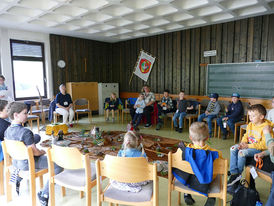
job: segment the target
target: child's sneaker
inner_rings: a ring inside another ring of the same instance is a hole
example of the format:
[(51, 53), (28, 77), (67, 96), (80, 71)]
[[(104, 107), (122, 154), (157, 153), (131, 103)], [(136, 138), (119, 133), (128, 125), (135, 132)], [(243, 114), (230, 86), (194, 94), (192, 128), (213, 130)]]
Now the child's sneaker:
[(242, 177), (241, 174), (232, 174), (229, 179), (227, 183), (227, 186), (231, 186), (235, 184), (235, 183), (240, 181)]
[(160, 124), (159, 122), (156, 126), (156, 130), (160, 130), (162, 126), (161, 122)]
[(40, 190), (37, 194), (38, 198), (40, 202), (41, 206), (48, 206), (48, 202), (49, 198), (41, 193), (43, 192), (41, 191)]
[(214, 198), (210, 197), (212, 198), (207, 198), (207, 200), (204, 206), (214, 206), (216, 201), (216, 198)]
[(184, 199), (186, 204), (188, 205), (192, 205), (196, 202), (195, 201), (190, 194), (184, 194)]
[(114, 117), (113, 119), (112, 117), (112, 123), (116, 122), (115, 121)]

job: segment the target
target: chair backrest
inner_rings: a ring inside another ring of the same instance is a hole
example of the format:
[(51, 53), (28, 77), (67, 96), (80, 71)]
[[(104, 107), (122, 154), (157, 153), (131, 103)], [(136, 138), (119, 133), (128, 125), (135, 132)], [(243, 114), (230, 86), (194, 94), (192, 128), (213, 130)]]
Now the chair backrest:
[(137, 98), (129, 98), (128, 97), (127, 102), (129, 105), (134, 105), (137, 100)]
[(48, 157), (50, 160), (51, 161), (55, 163), (61, 167), (65, 169), (80, 169), (85, 168), (85, 160), (86, 156), (88, 157), (88, 155), (82, 155), (78, 149), (73, 147), (65, 147), (54, 145), (53, 146), (53, 147), (47, 151)]
[(18, 160), (23, 160), (27, 159), (29, 167), (30, 175), (33, 176), (35, 172), (35, 165), (34, 160), (33, 151), (31, 147), (28, 147), (22, 142), (14, 140), (10, 140), (4, 139), (6, 140), (2, 141), (2, 147), (4, 155), (4, 164), (7, 169), (12, 163), (11, 159)]
[(107, 178), (121, 182), (132, 183), (143, 182), (141, 181), (151, 180), (156, 181), (157, 175), (157, 169), (156, 164), (151, 164), (147, 162), (147, 160), (143, 157), (130, 157), (132, 158), (125, 157), (121, 157), (106, 155), (103, 161), (98, 160), (96, 161), (96, 165), (97, 175), (100, 176), (107, 177)]
[[(5, 156), (5, 151), (12, 159), (19, 160), (24, 160), (29, 158), (28, 147), (22, 142), (14, 140), (8, 140), (6, 139), (2, 142), (4, 154)], [(30, 147), (31, 152), (32, 154), (32, 150)]]
[[(179, 148), (176, 153), (173, 153), (169, 152), (168, 157), (168, 165), (169, 169), (173, 168), (177, 168), (182, 171), (192, 174), (194, 174), (194, 173), (189, 162), (185, 161), (182, 160), (182, 150)], [(214, 160), (213, 167), (213, 175), (217, 175), (219, 174), (223, 175), (227, 175), (228, 166), (228, 162), (227, 159), (217, 158), (219, 159)]]
[(74, 102), (75, 105), (78, 106), (82, 106), (89, 105), (89, 101), (88, 100), (84, 98), (79, 98), (81, 99), (76, 99)]

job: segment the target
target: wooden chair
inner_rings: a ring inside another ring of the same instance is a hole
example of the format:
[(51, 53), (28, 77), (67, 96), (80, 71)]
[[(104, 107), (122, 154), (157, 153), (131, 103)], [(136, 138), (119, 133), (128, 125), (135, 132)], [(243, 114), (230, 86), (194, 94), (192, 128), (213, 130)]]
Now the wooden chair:
[[(194, 195), (201, 196), (205, 196), (195, 191), (194, 191), (180, 183), (173, 175), (172, 172), (172, 168), (177, 168), (185, 172), (192, 174), (194, 174), (192, 169), (190, 163), (182, 160), (182, 153), (181, 149), (178, 149), (176, 153), (173, 153), (169, 152), (168, 157), (168, 206), (171, 206), (171, 192), (174, 191), (178, 191), (178, 205), (182, 204), (181, 203), (181, 193), (193, 194)], [(214, 161), (213, 166), (213, 175), (217, 175), (216, 177), (211, 184), (210, 190), (208, 194), (208, 197), (215, 197), (221, 199), (222, 199), (223, 205), (226, 205), (227, 193), (227, 181), (228, 163), (227, 159), (223, 159), (219, 158)], [(221, 205), (221, 201), (219, 199), (219, 205)]]
[(0, 195), (4, 195), (4, 161), (3, 159), (0, 163)]
[(128, 108), (128, 100), (125, 100), (125, 108), (122, 109), (121, 117), (122, 121), (122, 125), (124, 121), (124, 114), (130, 114), (130, 108)]
[[(57, 146), (55, 144), (52, 148), (47, 150), (49, 170), (50, 187), (49, 191), (50, 201), (51, 206), (55, 206), (55, 189), (54, 184), (58, 184), (58, 185), (62, 186), (62, 195), (65, 196), (65, 189), (63, 188), (68, 188), (79, 191), (84, 191), (86, 194), (86, 206), (91, 206), (91, 192), (92, 188), (96, 185), (96, 179), (95, 166), (90, 164), (89, 154), (82, 155), (77, 148)], [(54, 163), (64, 168), (64, 171), (56, 175), (55, 176), (54, 169)]]
[(25, 101), (25, 104), (28, 104), (30, 107), (29, 113), (27, 119), (28, 122), (31, 128), (32, 131), (33, 127), (32, 121), (37, 121), (37, 125), (38, 133), (40, 132), (40, 117), (38, 113), (34, 114), (33, 112), (32, 114), (32, 109), (35, 105), (36, 107), (36, 102), (34, 101)]
[(197, 104), (195, 110), (196, 108), (197, 112), (196, 114), (187, 114), (184, 119), (184, 125), (186, 128), (186, 122), (188, 119), (189, 127), (190, 127), (192, 123), (193, 120), (193, 123), (195, 119), (197, 119), (200, 114), (201, 104)]
[(48, 169), (44, 169), (37, 171), (35, 168), (35, 164), (34, 159), (33, 152), (31, 147), (27, 147), (23, 142), (12, 140), (6, 140), (2, 141), (2, 146), (4, 154), (4, 164), (5, 178), (6, 198), (7, 202), (11, 201), (12, 199), (12, 195), (11, 186), (9, 182), (11, 174), (11, 172), (13, 168), (12, 163), (12, 159), (17, 160), (23, 160), (27, 159), (28, 161), (29, 170), (27, 171), (20, 171), (19, 174), (20, 177), (29, 179), (30, 181), (30, 197), (32, 205), (32, 206), (36, 206), (36, 184), (35, 179), (39, 177), (40, 183), (40, 187), (42, 190), (43, 186), (43, 175), (47, 173), (48, 173)]
[[(158, 184), (157, 169), (156, 164), (152, 164), (148, 163), (146, 159), (142, 157), (132, 158), (112, 156), (106, 155), (103, 161), (98, 160), (96, 161), (97, 183), (97, 205), (101, 206), (103, 201), (109, 202), (110, 206), (114, 203), (116, 205), (120, 204), (127, 205), (149, 205), (158, 206)], [(102, 181), (100, 181), (100, 177), (105, 177), (114, 180), (127, 183), (134, 183), (141, 182), (147, 180), (153, 180), (153, 183), (143, 186), (141, 191), (137, 193), (133, 193), (121, 191), (116, 189), (112, 187), (110, 183), (102, 190)]]
[[(264, 180), (270, 183), (271, 185), (272, 183), (271, 173), (266, 172), (257, 168), (255, 168), (258, 176), (259, 177)], [(245, 167), (245, 178), (250, 185), (250, 171), (253, 166), (251, 165), (249, 165)]]
[[(74, 108), (75, 114), (77, 118), (77, 125), (78, 123), (78, 115), (81, 114), (88, 114), (89, 123), (92, 118), (92, 111), (90, 109), (89, 100), (85, 99), (86, 98), (82, 98), (80, 99), (76, 99), (74, 102)], [(77, 107), (82, 107), (80, 108)], [(74, 118), (75, 120), (75, 117)]]

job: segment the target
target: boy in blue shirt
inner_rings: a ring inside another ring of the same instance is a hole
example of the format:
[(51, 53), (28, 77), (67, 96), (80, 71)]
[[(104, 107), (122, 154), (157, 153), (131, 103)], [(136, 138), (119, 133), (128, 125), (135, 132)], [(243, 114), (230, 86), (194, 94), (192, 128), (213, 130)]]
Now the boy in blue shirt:
[(217, 123), (221, 130), (223, 134), (223, 139), (226, 139), (227, 137), (227, 131), (225, 127), (224, 129), (223, 122), (223, 121), (227, 121), (227, 125), (228, 125), (232, 132), (232, 134), (234, 134), (235, 128), (235, 123), (239, 121), (243, 118), (244, 111), (243, 109), (242, 102), (239, 100), (240, 96), (238, 93), (233, 93), (231, 97), (232, 97), (232, 103), (228, 105), (228, 106), (226, 109), (226, 115), (217, 119)]

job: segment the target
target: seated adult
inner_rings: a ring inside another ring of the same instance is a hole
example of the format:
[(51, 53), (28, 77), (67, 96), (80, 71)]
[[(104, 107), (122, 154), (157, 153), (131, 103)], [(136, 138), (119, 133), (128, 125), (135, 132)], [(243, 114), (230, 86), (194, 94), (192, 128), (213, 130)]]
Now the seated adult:
[(61, 115), (63, 116), (63, 123), (65, 124), (69, 124), (70, 127), (73, 127), (72, 121), (73, 121), (74, 114), (73, 107), (73, 103), (70, 94), (66, 93), (66, 86), (63, 84), (62, 83), (59, 87), (60, 93), (59, 92), (56, 96), (56, 112)]
[(221, 117), (217, 119), (217, 123), (221, 130), (223, 134), (222, 138), (225, 139), (227, 138), (227, 130), (228, 129), (224, 128), (223, 121), (226, 121), (227, 123), (227, 124), (232, 132), (232, 134), (234, 134), (235, 128), (235, 123), (242, 120), (244, 113), (244, 112), (241, 100), (239, 100), (240, 96), (238, 93), (233, 93), (231, 97), (232, 97), (232, 103), (228, 105), (228, 106), (226, 109), (226, 115)]
[(158, 122), (156, 128), (156, 130), (160, 130), (163, 125), (163, 119), (166, 114), (172, 112), (173, 108), (173, 103), (171, 97), (169, 95), (169, 90), (165, 89), (167, 90), (164, 90), (163, 96), (161, 100), (157, 105), (158, 109)]
[(146, 85), (144, 87), (143, 85), (142, 91), (144, 95), (144, 98), (146, 105), (145, 109), (144, 107), (144, 112), (143, 112), (147, 122), (145, 126), (146, 128), (151, 127), (152, 123), (151, 122), (151, 114), (153, 111), (154, 110), (153, 105), (155, 101), (155, 97), (154, 93), (153, 93), (150, 91), (150, 87)]

